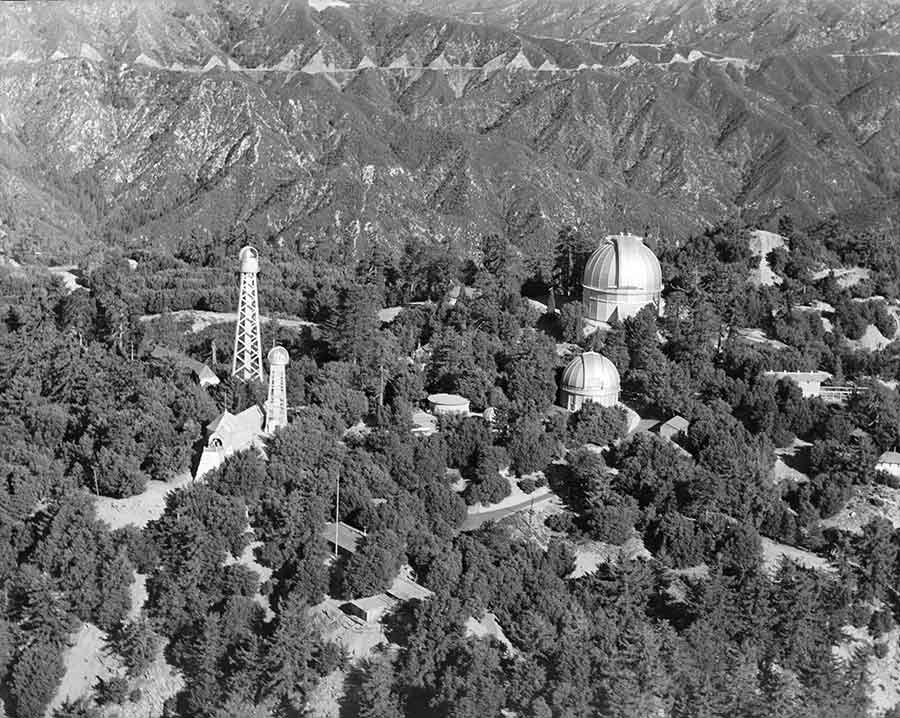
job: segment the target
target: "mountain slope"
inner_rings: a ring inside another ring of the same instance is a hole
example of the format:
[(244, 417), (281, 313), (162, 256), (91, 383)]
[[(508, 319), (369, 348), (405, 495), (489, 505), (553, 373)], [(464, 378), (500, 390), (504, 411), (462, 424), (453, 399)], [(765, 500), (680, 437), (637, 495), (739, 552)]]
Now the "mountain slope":
[(632, 229), (675, 239), (732, 215), (763, 224), (787, 212), (804, 221), (888, 199), (896, 186), (900, 124), (900, 56), (791, 53), (730, 59), (684, 46), (594, 45), (536, 37), (504, 29), (371, 5), (326, 7), (321, 13), (300, 0), (244, 3), (177, 0), (157, 5), (127, 0), (65, 4), (61, 15), (46, 3), (0, 5), (0, 145), (0, 216), (8, 245), (65, 254), (96, 238), (132, 245), (177, 244), (193, 234), (220, 237), (246, 232), (256, 242), (277, 242), (302, 252), (325, 242), (350, 255), (372, 240), (396, 248), (411, 235), (453, 244), (465, 252), (485, 231), (505, 232), (541, 263), (560, 224), (571, 221), (596, 232)]
[(779, 0), (616, 0), (473, 0), (393, 0), (395, 7), (451, 17), (464, 21), (502, 26), (527, 34), (602, 42), (646, 43), (676, 45), (742, 57), (756, 57), (813, 50), (833, 52), (900, 51), (900, 2), (892, 0), (806, 0), (802, 3)]

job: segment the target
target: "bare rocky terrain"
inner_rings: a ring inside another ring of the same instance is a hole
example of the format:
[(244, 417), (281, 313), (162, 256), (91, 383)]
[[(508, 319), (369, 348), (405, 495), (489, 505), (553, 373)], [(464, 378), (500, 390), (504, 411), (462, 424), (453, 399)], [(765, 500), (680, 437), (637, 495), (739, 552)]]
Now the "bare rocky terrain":
[[(813, 24), (809, 7), (787, 15), (758, 2), (734, 19), (694, 2), (677, 9), (657, 2), (642, 21), (635, 7), (559, 4), (547, 15), (539, 4), (511, 3), (484, 17), (477, 3), (418, 3), (415, 8), (346, 3), (252, 2), (98, 0), (65, 5), (51, 3), (3, 4), (0, 12), (0, 239), (6, 246), (66, 259), (100, 238), (127, 246), (174, 245), (185, 236), (227, 237), (238, 233), (305, 252), (323, 241), (350, 255), (371, 241), (392, 248), (414, 235), (468, 250), (484, 232), (504, 232), (538, 263), (562, 223), (676, 238), (735, 215), (764, 227), (785, 212), (809, 221), (854, 211), (861, 222), (879, 221), (890, 209), (899, 165), (900, 45), (890, 4), (871, 2), (841, 11), (836, 5)], [(756, 16), (769, 18), (749, 35), (741, 34)]]

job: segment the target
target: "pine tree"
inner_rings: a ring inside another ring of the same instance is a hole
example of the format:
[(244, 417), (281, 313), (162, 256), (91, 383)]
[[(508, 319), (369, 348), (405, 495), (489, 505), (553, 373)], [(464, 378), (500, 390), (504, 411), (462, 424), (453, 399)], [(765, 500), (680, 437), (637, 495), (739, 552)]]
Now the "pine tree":
[(9, 693), (15, 716), (22, 718), (38, 716), (42, 715), (53, 696), (63, 676), (64, 672), (60, 646), (47, 642), (40, 637), (33, 637), (30, 643), (22, 649), (12, 669), (9, 685)]
[(133, 677), (141, 676), (155, 660), (161, 644), (161, 639), (153, 630), (149, 622), (144, 618), (120, 624), (111, 636), (111, 646), (116, 653), (121, 656), (128, 670), (128, 674)]
[(404, 714), (397, 695), (393, 689), (395, 678), (392, 662), (386, 657), (381, 657), (371, 662), (359, 690), (359, 718), (403, 718)]
[(315, 683), (316, 656), (319, 648), (319, 639), (310, 622), (307, 604), (300, 598), (290, 595), (279, 613), (274, 633), (267, 642), (264, 652), (262, 675), (265, 681), (261, 693), (264, 698), (272, 698), (278, 702), (302, 703), (307, 692)]

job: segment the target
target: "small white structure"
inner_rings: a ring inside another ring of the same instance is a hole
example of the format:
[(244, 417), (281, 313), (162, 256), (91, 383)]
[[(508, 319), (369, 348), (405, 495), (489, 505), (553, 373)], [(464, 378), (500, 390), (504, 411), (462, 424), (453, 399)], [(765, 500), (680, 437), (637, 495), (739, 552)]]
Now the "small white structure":
[(263, 414), (257, 404), (235, 415), (226, 411), (206, 427), (209, 435), (207, 444), (202, 453), (194, 479), (200, 479), (209, 471), (219, 466), (228, 456), (255, 446), (261, 446), (263, 434)]
[(363, 540), (365, 536), (364, 532), (342, 521), (338, 523), (327, 521), (320, 535), (331, 545), (333, 549), (348, 555), (356, 553), (359, 542)]
[(571, 411), (578, 411), (585, 401), (591, 401), (605, 407), (610, 407), (618, 404), (620, 389), (620, 377), (615, 365), (607, 358), (597, 352), (587, 351), (572, 360), (562, 373), (560, 392), (560, 405)]
[(188, 368), (194, 375), (197, 379), (200, 386), (204, 388), (220, 384), (219, 378), (208, 365), (193, 359), (186, 354), (158, 345), (151, 352), (151, 356), (155, 359), (168, 359), (174, 361), (176, 365)]
[(357, 618), (367, 623), (376, 623), (397, 604), (397, 601), (382, 592), (373, 596), (351, 600), (339, 606), (344, 612)]
[(823, 371), (801, 372), (766, 371), (764, 375), (773, 377), (776, 381), (781, 379), (786, 378), (798, 385), (801, 390), (802, 397), (806, 398), (815, 397), (820, 397), (822, 392), (821, 387), (822, 383), (832, 378), (832, 374)]
[(656, 429), (661, 437), (667, 440), (672, 440), (685, 433), (689, 427), (689, 420), (679, 415), (677, 415), (659, 425)]
[(285, 369), (291, 360), (286, 349), (281, 346), (275, 346), (270, 351), (267, 357), (270, 369), (269, 375), (268, 396), (265, 406), (266, 411), (265, 424), (266, 433), (273, 433), (276, 429), (286, 426), (288, 422), (287, 411), (286, 382)]
[(448, 415), (467, 416), (470, 412), (470, 401), (464, 397), (456, 394), (438, 393), (432, 394), (427, 397), (430, 409), (436, 415)]
[(372, 596), (355, 599), (341, 605), (341, 610), (368, 623), (380, 621), (383, 616), (394, 608), (398, 603), (410, 600), (418, 600), (423, 601), (433, 596), (433, 592), (416, 582), (411, 567), (407, 564), (403, 564), (390, 586), (383, 592)]
[(583, 277), (583, 320), (586, 329), (595, 329), (600, 325), (615, 320), (622, 320), (636, 314), (646, 305), (652, 304), (659, 308), (661, 299), (662, 284), (660, 264), (653, 252), (645, 245), (642, 238), (631, 234), (607, 236), (603, 242), (587, 261)]
[(879, 458), (876, 464), (875, 469), (878, 471), (882, 471), (896, 477), (900, 477), (900, 453), (893, 451), (885, 451)]
[(204, 388), (211, 386), (217, 386), (220, 382), (219, 378), (208, 365), (197, 363), (200, 365), (192, 368), (194, 373), (198, 380), (199, 385)]

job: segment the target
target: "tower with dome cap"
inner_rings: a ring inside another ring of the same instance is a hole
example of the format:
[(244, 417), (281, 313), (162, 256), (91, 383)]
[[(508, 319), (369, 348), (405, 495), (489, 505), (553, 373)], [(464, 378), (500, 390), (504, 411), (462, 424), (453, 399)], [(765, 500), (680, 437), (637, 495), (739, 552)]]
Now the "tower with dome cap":
[(290, 358), (286, 349), (281, 346), (275, 346), (269, 352), (267, 357), (269, 365), (268, 397), (265, 406), (266, 411), (265, 418), (265, 431), (270, 434), (277, 429), (287, 425), (287, 405), (285, 367), (289, 364)]
[(583, 278), (583, 320), (586, 329), (596, 329), (599, 325), (633, 316), (649, 303), (659, 307), (662, 289), (661, 268), (655, 255), (644, 243), (643, 238), (630, 234), (608, 235), (586, 262)]
[(240, 281), (238, 313), (235, 335), (232, 370), (232, 375), (244, 381), (256, 380), (263, 381), (263, 375), (257, 278), (259, 267), (259, 253), (254, 247), (246, 246), (239, 252), (240, 266)]

